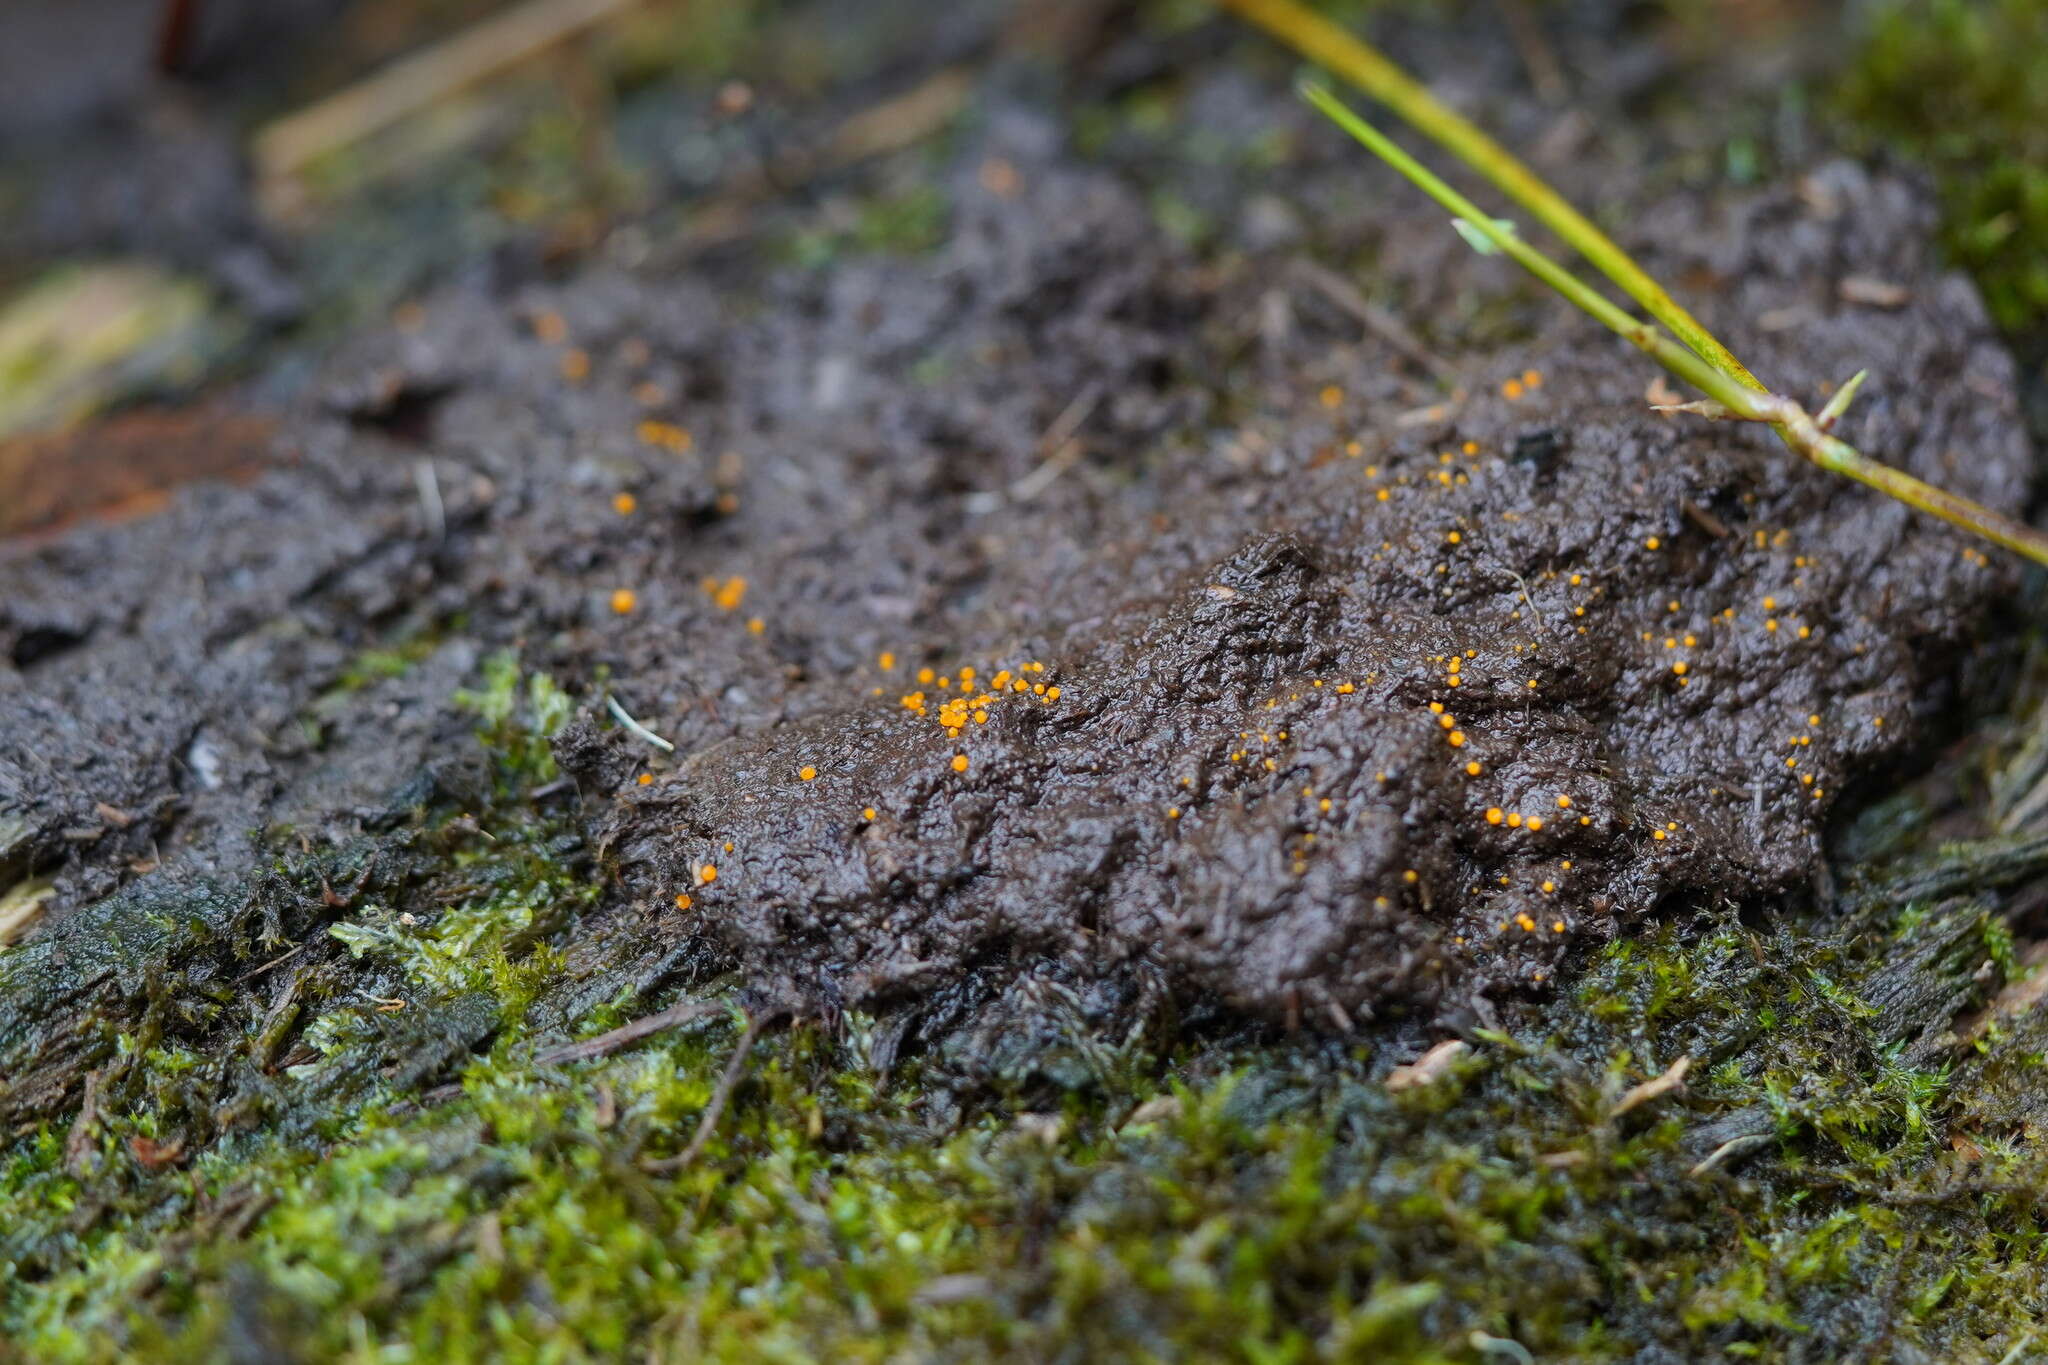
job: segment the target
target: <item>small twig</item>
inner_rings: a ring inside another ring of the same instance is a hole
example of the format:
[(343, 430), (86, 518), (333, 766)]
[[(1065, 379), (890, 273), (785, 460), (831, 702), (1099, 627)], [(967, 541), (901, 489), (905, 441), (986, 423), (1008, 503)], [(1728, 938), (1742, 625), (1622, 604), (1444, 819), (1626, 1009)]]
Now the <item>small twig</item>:
[(251, 151), (261, 179), (274, 182), (291, 176), (322, 155), (394, 125), (458, 91), (481, 82), (634, 5), (640, 0), (531, 0), (402, 58), (367, 78), (307, 108), (280, 119), (259, 131)]
[(1470, 1045), (1459, 1039), (1448, 1039), (1435, 1044), (1419, 1060), (1394, 1067), (1385, 1078), (1384, 1085), (1387, 1090), (1396, 1092), (1429, 1085), (1441, 1078), (1460, 1057), (1470, 1051)]
[(1681, 503), (1681, 513), (1715, 539), (1728, 539), (1732, 533), (1729, 528), (1722, 520), (1694, 501), (1687, 499)]
[(438, 542), (445, 538), (446, 526), (444, 505), (434, 465), (430, 458), (423, 458), (414, 463), (415, 481), (427, 529), (432, 539)]
[(93, 1137), (98, 1118), (99, 1098), (104, 1072), (95, 1068), (85, 1076), (80, 1110), (67, 1135), (65, 1146), (65, 1170), (74, 1177), (81, 1177), (89, 1172), (94, 1151)]
[(1991, 1196), (2027, 1199), (2037, 1206), (2043, 1202), (2043, 1191), (2029, 1183), (2002, 1181), (1959, 1181), (1942, 1189), (1930, 1190), (1901, 1190), (1876, 1188), (1862, 1181), (1830, 1172), (1809, 1170), (1798, 1172), (1797, 1178), (1809, 1186), (1847, 1192), (1855, 1197), (1897, 1208), (1952, 1207), (1957, 1201)]
[(1570, 93), (1561, 64), (1524, 0), (1497, 0), (1503, 19), (1540, 100), (1548, 104), (1560, 104)]
[(1468, 1334), (1468, 1342), (1475, 1349), (1489, 1356), (1502, 1357), (1515, 1361), (1519, 1365), (1535, 1365), (1535, 1357), (1525, 1346), (1511, 1338), (1493, 1336), (1480, 1329), (1474, 1328)]
[(54, 879), (32, 877), (0, 892), (0, 948), (10, 946), (28, 933), (43, 916), (45, 903), (55, 895)]
[(1524, 578), (1504, 561), (1496, 559), (1517, 584), (1523, 600), (1531, 615), (1531, 619), (1547, 633), (1555, 633), (1550, 624), (1536, 608)]
[(656, 734), (627, 713), (614, 696), (607, 694), (606, 703), (608, 709), (624, 728), (641, 739), (666, 753), (675, 753), (675, 747), (673, 743)]
[(248, 971), (234, 979), (234, 984), (241, 984), (265, 973), (279, 965), (290, 960), (306, 950), (312, 940), (308, 940), (281, 955), (266, 962)]
[(1463, 390), (1453, 392), (1449, 401), (1432, 404), (1400, 412), (1393, 418), (1393, 425), (1399, 429), (1439, 425), (1449, 422), (1461, 407), (1466, 396)]
[(1099, 403), (1105, 388), (1099, 383), (1089, 383), (1077, 394), (1048, 427), (1038, 443), (1040, 451), (1052, 451), (1064, 445), (1075, 436)]
[[(1016, 502), (1028, 502), (1050, 487), (1056, 480), (1077, 462), (1084, 449), (1082, 442), (1076, 439), (1069, 439), (1056, 448), (1043, 462), (1013, 484), (1008, 491), (1009, 500)], [(1004, 495), (994, 494), (998, 504)]]
[(1046, 453), (1041, 463), (1010, 486), (1008, 497), (1013, 501), (1026, 503), (1043, 492), (1075, 463), (1083, 452), (1083, 446), (1076, 435), (1100, 401), (1104, 391), (1100, 384), (1092, 383), (1085, 386), (1049, 426), (1039, 442), (1039, 451)]
[(656, 1033), (721, 1012), (725, 1007), (718, 1002), (687, 1001), (633, 1021), (595, 1037), (547, 1049), (534, 1057), (535, 1065), (556, 1066), (603, 1057)]
[(738, 1083), (748, 1056), (769, 1015), (749, 1015), (746, 1027), (728, 1062), (692, 1139), (684, 1151), (674, 1157), (642, 1162), (642, 1170), (658, 1174), (679, 1172), (692, 1164), (709, 1142)]
[(1691, 1178), (1698, 1178), (1738, 1157), (1770, 1143), (1773, 1139), (1770, 1134), (1753, 1134), (1740, 1135), (1723, 1143), (1690, 1169), (1688, 1173)]
[(671, 265), (712, 247), (737, 239), (745, 232), (751, 210), (766, 198), (797, 188), (820, 175), (914, 145), (949, 124), (965, 106), (976, 84), (972, 72), (958, 66), (943, 68), (910, 89), (886, 99), (850, 117), (821, 143), (774, 157), (767, 166), (748, 175), (737, 177), (696, 213), (680, 237), (662, 256)]
[(1690, 1056), (1681, 1056), (1658, 1076), (1635, 1086), (1622, 1095), (1608, 1113), (1608, 1119), (1616, 1118), (1643, 1104), (1654, 1100), (1679, 1088), (1692, 1064)]
[(1373, 304), (1359, 291), (1332, 270), (1312, 262), (1299, 261), (1292, 267), (1299, 277), (1360, 323), (1368, 332), (1380, 338), (1402, 355), (1449, 387), (1455, 388), (1461, 379), (1459, 370), (1429, 350), (1388, 311)]

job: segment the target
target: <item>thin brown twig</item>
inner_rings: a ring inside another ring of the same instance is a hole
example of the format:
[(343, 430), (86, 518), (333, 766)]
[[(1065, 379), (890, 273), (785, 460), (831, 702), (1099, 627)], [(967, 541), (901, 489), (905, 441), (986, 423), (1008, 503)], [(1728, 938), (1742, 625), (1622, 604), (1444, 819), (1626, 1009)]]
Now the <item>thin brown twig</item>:
[(1540, 100), (1548, 104), (1559, 104), (1567, 98), (1569, 90), (1561, 64), (1525, 0), (1497, 0), (1504, 23), (1530, 77), (1532, 85)]
[(595, 1037), (555, 1047), (537, 1054), (534, 1060), (537, 1065), (554, 1066), (604, 1057), (651, 1035), (694, 1020), (719, 1013), (725, 1008), (721, 1003), (691, 1000), (640, 1018)]
[(1617, 1118), (1633, 1109), (1680, 1088), (1692, 1062), (1690, 1056), (1681, 1056), (1662, 1073), (1631, 1088), (1609, 1109), (1607, 1117), (1611, 1120)]
[(251, 146), (260, 179), (274, 183), (290, 178), (318, 157), (395, 124), (457, 92), (484, 81), (629, 8), (641, 0), (531, 0), (404, 57), (359, 82), (263, 128)]
[(1357, 289), (1333, 271), (1316, 263), (1304, 260), (1295, 262), (1292, 268), (1297, 276), (1355, 319), (1370, 333), (1386, 342), (1402, 355), (1450, 388), (1457, 388), (1463, 377), (1454, 365), (1433, 353), (1417, 339), (1413, 333), (1388, 311), (1373, 304)]
[(1788, 1173), (1809, 1186), (1847, 1192), (1859, 1198), (1897, 1208), (1942, 1207), (1954, 1205), (1959, 1200), (1993, 1197), (2027, 1200), (2038, 1206), (2043, 1202), (2043, 1192), (2031, 1183), (2010, 1181), (1962, 1181), (1934, 1190), (1891, 1190), (1876, 1188), (1861, 1180), (1827, 1171), (1802, 1170)]
[(94, 1133), (98, 1119), (99, 1099), (104, 1073), (102, 1069), (94, 1069), (85, 1076), (80, 1110), (68, 1133), (65, 1144), (65, 1170), (76, 1178), (89, 1172), (94, 1151)]
[(309, 939), (284, 953), (242, 974), (234, 979), (234, 984), (241, 984), (265, 973), (279, 965), (290, 960), (306, 950), (313, 941)]
[(702, 1152), (712, 1136), (739, 1082), (746, 1060), (770, 1016), (765, 1014), (748, 1016), (746, 1027), (727, 1064), (691, 1141), (681, 1153), (673, 1157), (641, 1162), (643, 1171), (661, 1174), (675, 1173), (688, 1168)]
[[(1010, 486), (1006, 493), (1010, 500), (1021, 502), (1030, 501), (1048, 488), (1078, 460), (1085, 450), (1076, 434), (1100, 402), (1103, 392), (1101, 384), (1089, 383), (1056, 417), (1040, 440), (1038, 448), (1043, 457), (1040, 463)], [(992, 499), (989, 511), (1002, 502), (1005, 494), (996, 492), (985, 496)]]
[(662, 258), (665, 264), (676, 264), (700, 252), (734, 241), (746, 234), (753, 210), (766, 199), (805, 184), (818, 176), (915, 145), (948, 125), (965, 106), (974, 86), (973, 74), (964, 67), (954, 66), (940, 69), (915, 86), (851, 116), (823, 141), (774, 156), (768, 165), (732, 179), (693, 216), (679, 239)]

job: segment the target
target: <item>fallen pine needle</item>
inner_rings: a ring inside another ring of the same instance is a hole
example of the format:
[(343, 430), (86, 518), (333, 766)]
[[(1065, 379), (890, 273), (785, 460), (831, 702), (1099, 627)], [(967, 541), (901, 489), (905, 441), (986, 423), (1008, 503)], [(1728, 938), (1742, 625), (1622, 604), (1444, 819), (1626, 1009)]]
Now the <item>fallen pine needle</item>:
[(1681, 1056), (1658, 1076), (1635, 1086), (1623, 1094), (1608, 1113), (1610, 1120), (1680, 1088), (1692, 1063), (1689, 1056)]

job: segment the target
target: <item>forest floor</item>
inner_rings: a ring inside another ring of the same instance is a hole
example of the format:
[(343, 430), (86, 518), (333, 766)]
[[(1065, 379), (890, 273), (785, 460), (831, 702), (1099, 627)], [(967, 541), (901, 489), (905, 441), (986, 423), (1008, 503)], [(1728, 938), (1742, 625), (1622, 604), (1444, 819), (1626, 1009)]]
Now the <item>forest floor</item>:
[[(285, 167), (274, 119), (486, 7), (364, 2), (322, 50), (285, 37), (265, 75), (105, 94), (89, 122), (20, 99), (0, 192), (0, 664), (0, 1359), (971, 1359), (2016, 1361), (2048, 1358), (2048, 757), (2039, 575), (1738, 429), (1650, 412), (1650, 366), (1456, 232), (1294, 97), (1294, 58), (1202, 4), (731, 5), (710, 21), (657, 5), (363, 141)], [(1810, 399), (1869, 366), (1847, 434), (1889, 462), (2010, 513), (2031, 512), (2048, 391), (2047, 5), (1820, 7), (1473, 2), (1342, 11), (1587, 209), (1775, 386)]]

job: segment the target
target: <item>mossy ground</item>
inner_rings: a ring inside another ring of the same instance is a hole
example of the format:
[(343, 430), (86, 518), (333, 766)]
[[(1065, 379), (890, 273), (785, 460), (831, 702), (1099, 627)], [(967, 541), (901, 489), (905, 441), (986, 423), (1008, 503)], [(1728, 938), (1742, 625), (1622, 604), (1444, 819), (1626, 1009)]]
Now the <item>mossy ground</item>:
[[(695, 1162), (676, 1170), (741, 1036), (747, 1001), (592, 1061), (544, 1057), (576, 911), (596, 890), (562, 825), (524, 795), (553, 776), (543, 739), (566, 710), (560, 692), (499, 659), (471, 700), (496, 759), (498, 796), (483, 814), (420, 810), (411, 831), (458, 879), (431, 920), (365, 895), (305, 954), (303, 990), (176, 992), (173, 1006), (110, 1048), (94, 1118), (18, 1132), (0, 1169), (0, 1324), (15, 1359), (1099, 1359), (1375, 1360), (2022, 1359), (2048, 1286), (2047, 1162), (2038, 1145), (2048, 1026), (2036, 1010), (1956, 1036), (1955, 1023), (2020, 973), (2006, 925), (1972, 895), (2048, 862), (2039, 843), (1948, 849), (1854, 888), (1824, 926), (1703, 915), (1600, 950), (1575, 988), (1508, 1032), (1484, 1030), (1435, 1083), (1396, 1090), (1386, 1077), (1413, 1047), (1197, 1033), (1070, 1046), (1087, 1063), (1059, 1087), (1034, 1079), (954, 1102), (913, 1063), (886, 1076), (869, 1067), (876, 1023), (857, 1017), (772, 1028), (740, 1068), (730, 1108)], [(404, 1063), (406, 1028), (489, 1040), (437, 1089)], [(370, 879), (361, 853), (279, 868), (301, 887)], [(592, 1037), (667, 1001), (618, 999), (587, 1012), (575, 1032)], [(1683, 1056), (1692, 1063), (1685, 1089), (1624, 1102)], [(279, 1000), (311, 1020), (280, 1056)]]
[[(500, 660), (472, 698), (496, 767), (490, 794), (468, 811), (439, 800), (359, 847), (315, 854), (273, 831), (273, 896), (348, 900), (302, 954), (253, 932), (221, 949), (234, 970), (197, 974), (146, 948), (138, 1013), (77, 1020), (101, 1087), (92, 1113), (23, 1124), (0, 1146), (0, 1359), (820, 1359), (1887, 1360), (2023, 1361), (2046, 1349), (2048, 1016), (1988, 1008), (2025, 976), (1996, 889), (2043, 858), (2024, 842), (1939, 850), (1853, 883), (1838, 913), (1801, 920), (1706, 912), (1595, 952), (1572, 989), (1504, 1031), (1484, 1031), (1434, 1084), (1395, 1091), (1387, 1072), (1420, 1049), (1397, 1032), (1368, 1045), (1195, 1029), (1109, 1044), (1076, 1036), (1070, 1077), (956, 1096), (930, 1062), (873, 1070), (875, 1020), (782, 1022), (763, 1034), (702, 1154), (675, 1170), (743, 1034), (748, 997), (713, 979), (689, 984), (729, 1008), (592, 1061), (552, 1062), (579, 912), (601, 888), (559, 807), (529, 795), (555, 780), (546, 738), (568, 709), (560, 691)], [(1943, 177), (1953, 248), (2016, 332), (2048, 313), (2035, 242), (2048, 241), (2038, 147), (2043, 110), (2019, 60), (2048, 6), (2005, 0), (1989, 6), (1901, 5), (1883, 20), (1843, 104)], [(799, 251), (918, 246), (934, 207), (912, 196)], [(673, 985), (575, 1011), (574, 1034), (588, 1038), (672, 1003)], [(1683, 1058), (1687, 1085), (1616, 1112), (1628, 1093)], [(452, 1040), (432, 1069), (413, 1065), (426, 1035)], [(170, 910), (139, 904), (132, 913), (176, 937)], [(396, 654), (363, 658), (365, 679), (406, 666)], [(26, 968), (0, 955), (0, 991)]]
[(1946, 201), (1944, 240), (1955, 260), (1974, 275), (1994, 316), (2009, 332), (2038, 334), (2048, 320), (2048, 80), (2042, 79), (2041, 58), (2048, 49), (2048, 5), (2038, 0), (1902, 0), (1884, 7), (1864, 50), (1841, 84), (1840, 106), (1874, 145), (1883, 145), (1928, 168)]

